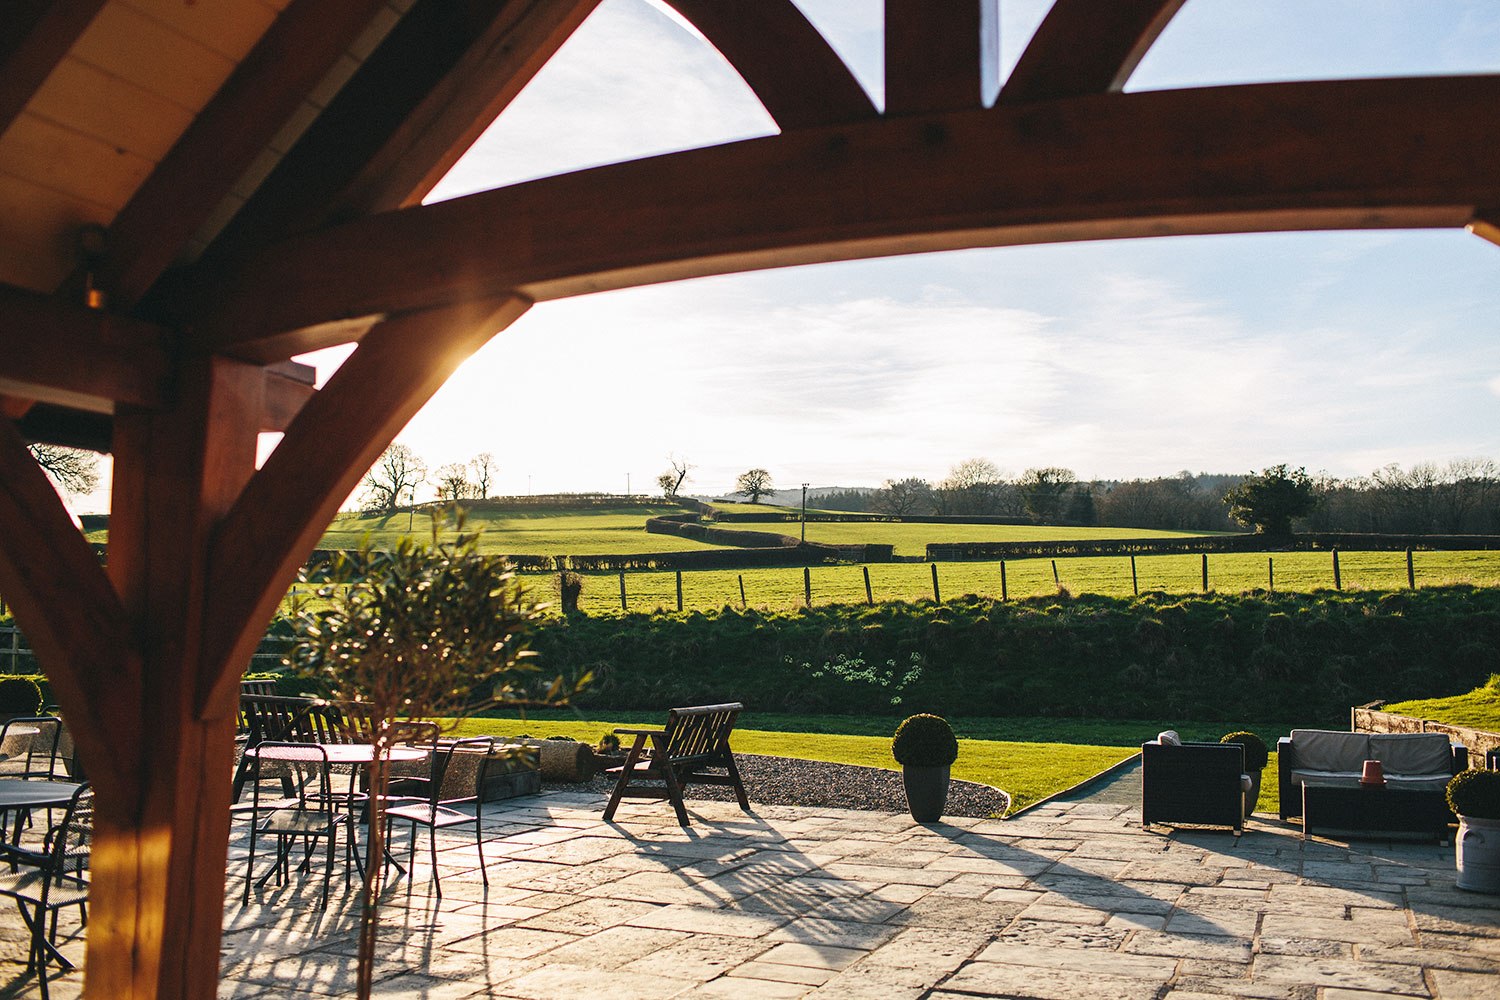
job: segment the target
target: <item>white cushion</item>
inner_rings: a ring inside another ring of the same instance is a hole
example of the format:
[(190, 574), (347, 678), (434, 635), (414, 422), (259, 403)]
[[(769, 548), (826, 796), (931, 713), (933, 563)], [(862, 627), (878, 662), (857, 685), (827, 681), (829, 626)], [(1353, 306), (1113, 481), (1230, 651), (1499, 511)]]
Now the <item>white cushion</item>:
[(1406, 734), (1371, 734), (1370, 739), (1371, 759), (1381, 760), (1385, 771), (1406, 775), (1442, 775), (1446, 778), (1450, 774), (1452, 755), (1449, 737), (1442, 733), (1410, 733)]
[(1349, 787), (1359, 787), (1363, 771), (1327, 771), (1308, 769), (1296, 768), (1291, 771), (1292, 782), (1297, 783), (1309, 783), (1324, 785), (1337, 785)]
[(1418, 775), (1396, 774), (1386, 772), (1385, 776), (1388, 787), (1427, 789), (1440, 791), (1445, 789), (1451, 777), (1450, 773)]
[(1352, 772), (1358, 776), (1363, 771), (1363, 762), (1369, 758), (1369, 734), (1318, 730), (1293, 730), (1291, 735), (1296, 761), (1295, 775), (1298, 771)]
[(1181, 740), (1178, 733), (1172, 730), (1168, 730), (1158, 733), (1157, 740), (1160, 744), (1175, 746), (1181, 745)]

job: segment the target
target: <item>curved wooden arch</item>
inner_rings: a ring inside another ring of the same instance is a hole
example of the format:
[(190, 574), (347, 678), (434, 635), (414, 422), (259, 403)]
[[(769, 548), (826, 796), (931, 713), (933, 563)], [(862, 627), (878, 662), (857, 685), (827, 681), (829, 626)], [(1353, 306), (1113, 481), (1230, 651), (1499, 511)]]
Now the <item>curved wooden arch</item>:
[(209, 285), (194, 326), (211, 347), (257, 361), (327, 345), (313, 328), (302, 338), (266, 339), (329, 321), (427, 308), (517, 291), (536, 301), (694, 276), (839, 259), (1052, 241), (1243, 231), (1464, 226), (1481, 207), (1500, 203), (1500, 165), (1472, 132), (1500, 102), (1500, 75), (1259, 85), (1104, 95), (815, 128), (576, 172), (359, 221), (285, 242), (244, 263), (226, 285)]

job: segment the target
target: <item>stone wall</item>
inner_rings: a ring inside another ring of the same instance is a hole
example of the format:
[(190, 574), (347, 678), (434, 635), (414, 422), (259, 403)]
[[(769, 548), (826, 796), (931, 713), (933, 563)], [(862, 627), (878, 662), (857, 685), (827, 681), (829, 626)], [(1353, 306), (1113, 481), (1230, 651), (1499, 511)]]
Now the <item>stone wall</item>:
[(1351, 730), (1359, 732), (1388, 733), (1440, 732), (1448, 735), (1451, 740), (1462, 744), (1469, 749), (1469, 763), (1471, 767), (1484, 767), (1486, 753), (1500, 749), (1500, 734), (1492, 732), (1384, 712), (1368, 708), (1351, 708)]

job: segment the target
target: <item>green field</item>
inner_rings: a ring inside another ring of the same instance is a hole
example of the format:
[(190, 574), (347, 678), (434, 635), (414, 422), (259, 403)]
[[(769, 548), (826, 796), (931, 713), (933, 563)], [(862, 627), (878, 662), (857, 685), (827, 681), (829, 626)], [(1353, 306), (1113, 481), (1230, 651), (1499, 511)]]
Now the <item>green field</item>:
[[(656, 515), (684, 513), (683, 509), (674, 505), (641, 506), (583, 511), (489, 511), (477, 509), (467, 513), (466, 530), (479, 530), (481, 551), (515, 555), (587, 555), (682, 551), (716, 547), (673, 535), (651, 534), (644, 531), (645, 520)], [(403, 511), (391, 515), (350, 513), (339, 514), (319, 542), (319, 548), (346, 549), (357, 547), (368, 532), (375, 549), (391, 549), (398, 538), (411, 533), (424, 540), (430, 536), (430, 521), (427, 512), (419, 510), (413, 514)]]
[[(1176, 531), (1107, 527), (1072, 527), (1037, 525), (932, 524), (887, 522), (823, 522), (809, 521), (806, 525), (805, 541), (833, 545), (890, 544), (898, 556), (924, 557), (927, 544), (1055, 540), (1192, 537), (1218, 533), (1195, 531)], [(750, 530), (801, 537), (802, 523), (724, 522), (720, 526), (741, 530)]]
[[(863, 570), (868, 570), (873, 601), (933, 599), (932, 567), (937, 566), (939, 595), (945, 600), (967, 594), (1001, 597), (1001, 562), (956, 562), (948, 563), (888, 563), (863, 566), (819, 566), (810, 571), (813, 604), (862, 604), (866, 599)], [(1142, 592), (1192, 593), (1201, 591), (1202, 560), (1200, 555), (1136, 556), (1136, 582), (1133, 588), (1129, 557), (1077, 557), (1056, 560), (1059, 584), (1073, 594), (1132, 595), (1135, 586)], [(774, 610), (804, 604), (804, 573), (800, 567), (689, 571), (682, 572), (684, 610), (741, 606), (740, 580), (746, 605)], [(1267, 560), (1273, 560), (1275, 590), (1304, 592), (1335, 587), (1329, 553), (1210, 554), (1209, 589), (1231, 593), (1268, 588)], [(1465, 583), (1481, 586), (1500, 586), (1500, 551), (1414, 553), (1414, 572), (1418, 587)], [(1398, 590), (1406, 587), (1405, 554), (1400, 552), (1340, 553), (1341, 584), (1345, 590)], [(669, 571), (625, 573), (626, 608), (636, 611), (676, 608), (676, 573)], [(1009, 599), (1056, 594), (1051, 559), (1031, 558), (1005, 561), (1005, 594)], [(585, 573), (580, 607), (585, 611), (621, 608), (618, 573)], [(538, 596), (546, 597), (556, 590), (555, 574), (526, 574)]]
[(1446, 698), (1415, 700), (1384, 705), (1381, 711), (1456, 725), (1480, 729), (1491, 732), (1500, 732), (1500, 674), (1493, 674), (1486, 684), (1468, 693)]

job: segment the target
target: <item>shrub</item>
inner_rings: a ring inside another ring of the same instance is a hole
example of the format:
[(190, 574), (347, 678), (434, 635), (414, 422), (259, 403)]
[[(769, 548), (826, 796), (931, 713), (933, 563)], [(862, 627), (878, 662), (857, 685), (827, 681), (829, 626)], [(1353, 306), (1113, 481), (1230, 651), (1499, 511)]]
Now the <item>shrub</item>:
[(0, 713), (18, 716), (36, 716), (41, 708), (43, 699), (40, 687), (33, 678), (21, 676), (12, 676), (0, 679)]
[(615, 733), (611, 732), (602, 736), (599, 741), (597, 749), (602, 753), (611, 754), (616, 754), (620, 752), (621, 746), (619, 736)]
[(1500, 820), (1500, 771), (1468, 769), (1454, 776), (1447, 785), (1446, 797), (1450, 808), (1459, 816), (1481, 819)]
[(939, 716), (928, 714), (918, 714), (907, 718), (898, 728), (893, 739), (892, 752), (896, 760), (903, 765), (920, 766), (949, 766), (956, 760), (958, 749), (957, 742), (953, 732), (946, 720)]
[(1261, 770), (1267, 765), (1269, 758), (1268, 749), (1263, 741), (1253, 733), (1241, 731), (1228, 734), (1221, 738), (1220, 743), (1238, 743), (1244, 747), (1244, 761), (1247, 771), (1256, 771)]

